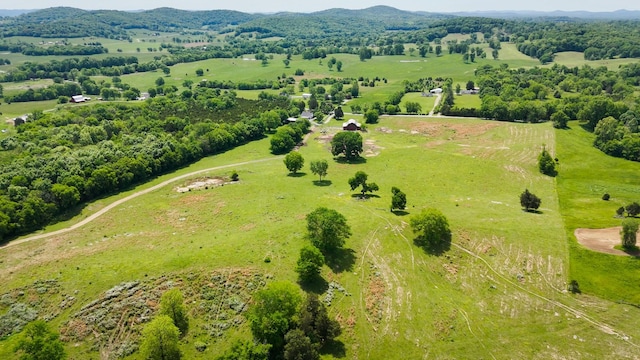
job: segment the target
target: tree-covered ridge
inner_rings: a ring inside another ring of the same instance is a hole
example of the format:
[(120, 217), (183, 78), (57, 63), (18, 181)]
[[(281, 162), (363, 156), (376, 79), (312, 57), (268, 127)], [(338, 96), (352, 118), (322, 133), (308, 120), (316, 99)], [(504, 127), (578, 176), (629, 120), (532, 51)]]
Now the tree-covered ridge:
[(101, 104), (94, 106), (78, 107), (44, 114), (36, 113), (24, 124), (19, 126), (17, 134), (1, 140), (0, 149), (11, 154), (3, 158), (11, 160), (0, 169), (0, 236), (19, 234), (36, 229), (78, 203), (127, 188), (157, 175), (180, 167), (202, 158), (263, 137), (267, 128), (259, 116), (263, 112), (274, 109), (280, 118), (298, 115), (299, 109), (291, 105), (285, 97), (254, 101), (236, 98), (233, 92), (203, 88), (197, 88), (192, 98), (160, 97), (136, 104)]
[(218, 30), (229, 25), (237, 25), (261, 16), (228, 10), (191, 11), (163, 8), (139, 12), (131, 12), (111, 10), (103, 10), (89, 11), (67, 7), (55, 7), (27, 13), (5, 21), (0, 27), (0, 31), (5, 37), (16, 36), (59, 37), (76, 37), (95, 36), (113, 38), (129, 38), (125, 29), (146, 29), (156, 31), (170, 31), (188, 29), (200, 29), (204, 27), (214, 30)]

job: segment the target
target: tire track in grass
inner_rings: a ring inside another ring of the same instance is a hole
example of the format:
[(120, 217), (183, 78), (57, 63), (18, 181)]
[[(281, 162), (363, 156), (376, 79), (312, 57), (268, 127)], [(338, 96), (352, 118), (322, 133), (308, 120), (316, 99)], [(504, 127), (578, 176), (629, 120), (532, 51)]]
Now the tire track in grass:
[(610, 335), (614, 335), (635, 348), (640, 348), (640, 346), (630, 341), (630, 337), (616, 330), (607, 324), (594, 319), (583, 312), (574, 308), (531, 291), (510, 280), (505, 276), (493, 268), (485, 259), (471, 251), (460, 245), (452, 242), (451, 245), (479, 260), (492, 272), (506, 283), (519, 290), (565, 310), (579, 318), (591, 324), (603, 332)]
[(262, 162), (270, 161), (283, 158), (280, 156), (254, 160), (218, 166), (191, 172), (171, 178), (149, 188), (138, 191), (121, 199), (117, 200), (77, 223), (62, 229), (46, 233), (36, 235), (9, 242), (0, 246), (0, 250), (24, 243), (63, 234), (79, 228), (91, 222), (116, 207), (124, 203), (146, 194), (162, 188), (174, 182), (181, 180), (200, 174), (212, 171), (220, 170), (228, 168), (254, 164)]

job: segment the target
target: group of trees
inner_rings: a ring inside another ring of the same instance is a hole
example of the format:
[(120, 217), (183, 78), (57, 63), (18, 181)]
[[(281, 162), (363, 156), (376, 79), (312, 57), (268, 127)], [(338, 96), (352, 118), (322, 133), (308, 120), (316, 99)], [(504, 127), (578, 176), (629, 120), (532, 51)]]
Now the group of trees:
[(640, 161), (640, 114), (633, 110), (628, 110), (617, 118), (609, 116), (598, 122), (593, 133), (597, 136), (594, 141), (594, 146), (606, 153), (610, 155), (636, 161)]
[(553, 120), (557, 127), (564, 127), (569, 119), (585, 121), (588, 128), (593, 130), (598, 122), (609, 115), (617, 118), (629, 109), (628, 105), (623, 101), (633, 96), (634, 77), (628, 77), (622, 73), (636, 73), (628, 66), (622, 66), (618, 72), (611, 71), (604, 67), (594, 68), (587, 66), (571, 68), (555, 64), (552, 68), (513, 69), (503, 66), (497, 68), (487, 65), (481, 66), (476, 70), (482, 103), (480, 109), (476, 109), (477, 115), (482, 117), (505, 121), (516, 121), (537, 122)]
[[(278, 127), (277, 129), (271, 138), (270, 143), (270, 149), (273, 154), (282, 154), (290, 152), (295, 146), (301, 142), (305, 134), (309, 131), (310, 125), (309, 121), (305, 119), (302, 119), (295, 122)], [(282, 121), (278, 116), (277, 118), (278, 124)], [(273, 114), (266, 116), (273, 118)]]
[[(228, 353), (219, 358), (220, 360), (241, 359), (252, 359), (257, 360), (276, 359), (295, 360), (299, 359), (312, 360), (320, 359), (319, 350), (339, 335), (341, 331), (338, 322), (330, 318), (324, 305), (315, 294), (308, 294), (303, 298), (295, 285), (287, 282), (272, 282), (254, 295), (254, 304), (249, 310), (247, 315), (253, 335), (258, 344), (246, 344), (242, 346), (235, 345)], [(243, 357), (241, 352), (253, 355)]]

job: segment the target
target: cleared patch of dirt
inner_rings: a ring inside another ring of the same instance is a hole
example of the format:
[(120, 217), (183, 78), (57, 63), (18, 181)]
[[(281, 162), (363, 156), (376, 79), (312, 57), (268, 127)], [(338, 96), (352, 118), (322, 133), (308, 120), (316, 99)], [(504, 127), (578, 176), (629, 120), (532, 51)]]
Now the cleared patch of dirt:
[[(622, 227), (611, 227), (613, 228), (597, 229), (588, 229), (580, 228), (575, 230), (575, 235), (579, 243), (589, 249), (598, 252), (622, 256), (629, 256), (633, 255), (614, 248), (614, 246), (621, 244), (620, 233)], [(638, 232), (638, 236), (640, 237), (640, 232)]]
[(375, 144), (375, 140), (365, 140), (363, 148), (365, 157), (372, 157), (376, 156), (380, 154), (380, 150), (384, 149), (384, 148)]
[(411, 133), (419, 133), (430, 136), (436, 137), (444, 134), (445, 133), (451, 133), (451, 140), (456, 140), (469, 138), (479, 136), (496, 127), (501, 126), (501, 124), (493, 122), (488, 122), (481, 124), (473, 123), (475, 124), (455, 124), (435, 122), (420, 122), (412, 125), (411, 129)]
[(215, 187), (224, 185), (230, 183), (224, 179), (217, 177), (212, 178), (203, 178), (195, 179), (189, 183), (183, 186), (177, 186), (176, 191), (181, 193), (188, 192), (194, 190), (198, 190), (207, 189), (211, 187)]

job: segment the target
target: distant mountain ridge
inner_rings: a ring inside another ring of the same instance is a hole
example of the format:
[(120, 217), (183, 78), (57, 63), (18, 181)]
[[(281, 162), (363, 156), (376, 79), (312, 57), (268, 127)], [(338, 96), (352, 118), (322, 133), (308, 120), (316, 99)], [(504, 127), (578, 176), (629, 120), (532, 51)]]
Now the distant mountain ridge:
[(570, 18), (592, 20), (633, 20), (640, 19), (640, 11), (634, 10), (625, 10), (623, 9), (610, 12), (571, 11), (550, 11), (546, 12), (542, 11), (486, 11), (464, 12), (455, 12), (450, 14), (458, 16), (465, 16), (484, 17), (508, 19), (539, 18)]
[(297, 35), (304, 37), (322, 35), (347, 37), (361, 35), (373, 31), (396, 30), (418, 30), (427, 29), (437, 21), (461, 17), (477, 17), (521, 20), (526, 19), (547, 19), (551, 21), (626, 20), (640, 19), (640, 11), (619, 10), (614, 12), (560, 11), (549, 12), (529, 11), (496, 11), (441, 13), (405, 11), (389, 6), (382, 5), (357, 10), (334, 8), (310, 13), (290, 12), (282, 12), (271, 14), (251, 13), (229, 10), (220, 10), (192, 11), (163, 7), (150, 10), (130, 11), (110, 10), (86, 10), (70, 7), (55, 7), (39, 10), (0, 10), (1, 13), (20, 15), (6, 15), (0, 22), (0, 34), (6, 37), (17, 36), (58, 37), (79, 37), (92, 36), (124, 39), (128, 38), (127, 29), (146, 29), (152, 31), (182, 31), (188, 29), (204, 29), (246, 32), (257, 32), (262, 37)]

